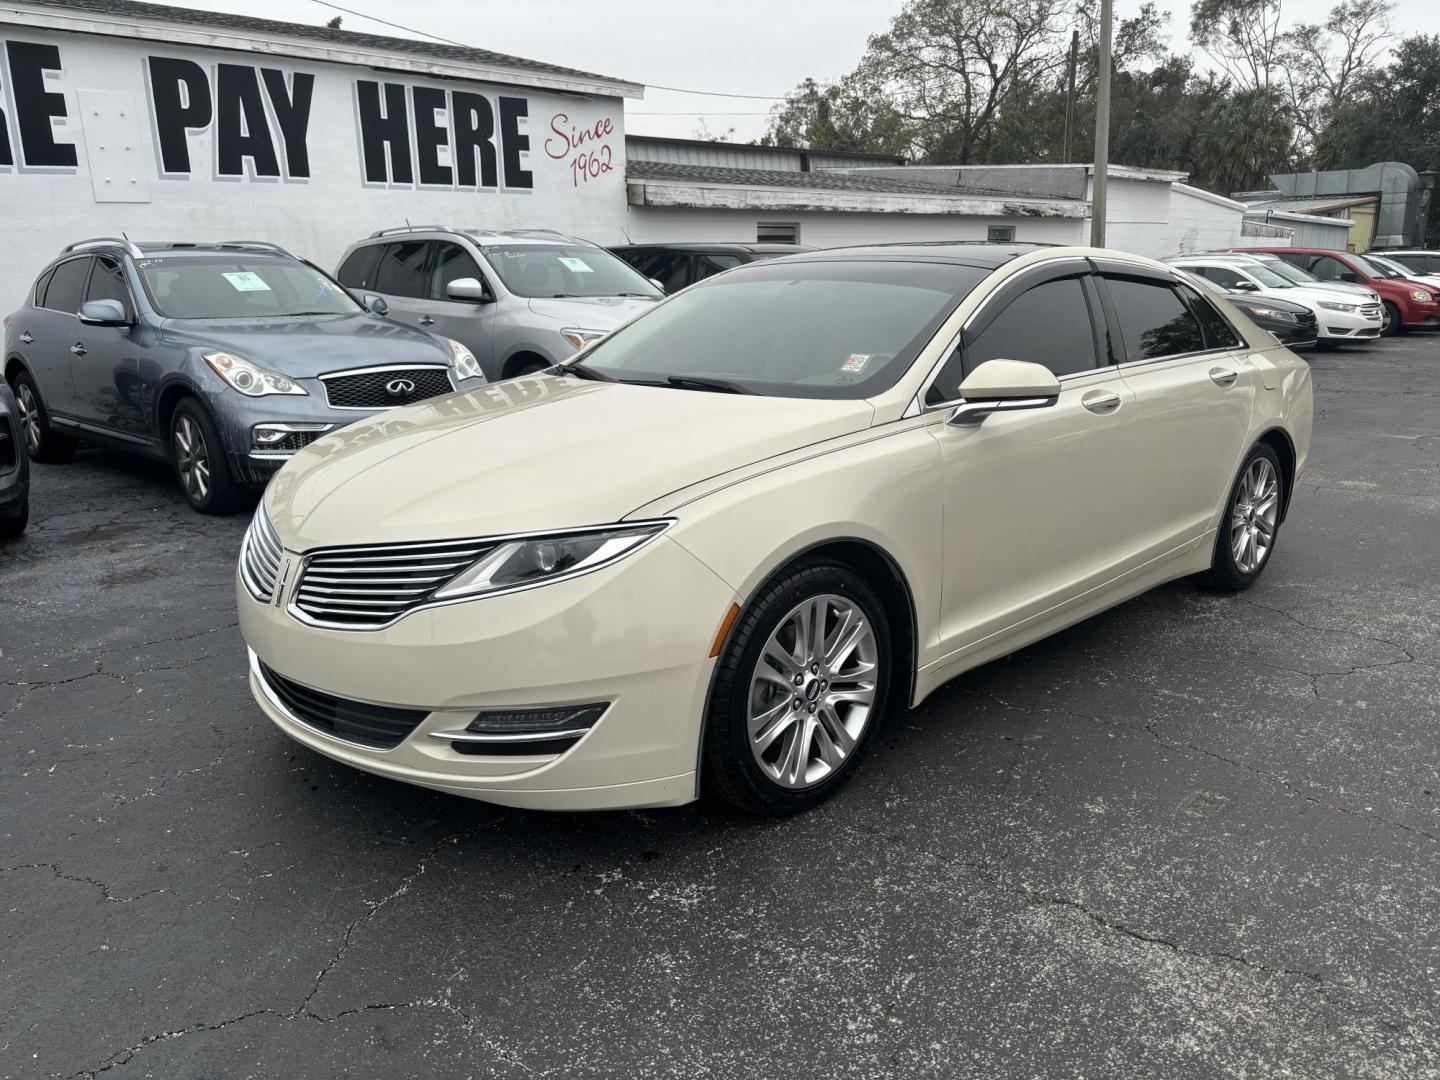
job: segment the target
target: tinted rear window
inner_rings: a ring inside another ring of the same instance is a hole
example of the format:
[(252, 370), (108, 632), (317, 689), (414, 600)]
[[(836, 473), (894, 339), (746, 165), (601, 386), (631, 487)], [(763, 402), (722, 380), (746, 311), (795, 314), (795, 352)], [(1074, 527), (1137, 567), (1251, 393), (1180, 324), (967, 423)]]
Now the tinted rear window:
[(91, 259), (87, 257), (69, 260), (57, 266), (52, 275), (44, 296), (43, 306), (59, 312), (77, 313), (81, 303)]
[(337, 280), (348, 288), (362, 288), (373, 287), (376, 266), (382, 249), (379, 244), (357, 249), (344, 261), (337, 274)]
[(1174, 287), (1157, 281), (1106, 276), (1107, 282), (1125, 340), (1127, 359), (1131, 361), (1154, 359), (1204, 350), (1205, 344), (1200, 325), (1181, 300)]
[(430, 245), (426, 242), (413, 241), (386, 245), (376, 275), (375, 287), (378, 292), (397, 297), (420, 298), (426, 296), (428, 283), (425, 271)]

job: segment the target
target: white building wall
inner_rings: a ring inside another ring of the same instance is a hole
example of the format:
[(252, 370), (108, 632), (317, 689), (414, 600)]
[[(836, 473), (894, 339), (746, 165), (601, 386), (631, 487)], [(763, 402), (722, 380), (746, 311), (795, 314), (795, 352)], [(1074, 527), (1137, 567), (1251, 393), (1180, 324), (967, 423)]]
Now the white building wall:
[(953, 215), (850, 212), (760, 212), (748, 210), (666, 208), (630, 206), (627, 230), (632, 243), (717, 241), (755, 242), (758, 223), (798, 223), (800, 245), (826, 247), (875, 243), (958, 240), (985, 240), (989, 225), (1015, 226), (1015, 240), (1073, 245), (1086, 242), (1088, 225), (1080, 219), (1009, 217), (982, 218)]
[(1213, 250), (1235, 246), (1240, 242), (1244, 208), (1228, 199), (1219, 201), (1212, 197), (1192, 193), (1194, 189), (1177, 184), (1171, 186), (1170, 207), (1170, 231), (1167, 255)]
[[(276, 242), (331, 269), (346, 246), (378, 228), (410, 222), (491, 228), (518, 227), (555, 228), (606, 243), (623, 240), (626, 208), (623, 118), (619, 98), (572, 95), (263, 54), (54, 32), (0, 23), (0, 229), (7, 255), (0, 263), (0, 314), (17, 307), (37, 273), (66, 243), (90, 237), (126, 235), (137, 240), (261, 240)], [(362, 158), (358, 85), (362, 82), (401, 85), (409, 129), (396, 156), (409, 162), (410, 182), (395, 177), (405, 170), (382, 157), (383, 180), (367, 180)], [(162, 125), (150, 57), (189, 63), (202, 74), (201, 95), (211, 98), (210, 114), (178, 136), (188, 161), (184, 171), (176, 170), (173, 138), (171, 159), (162, 163), (158, 137)], [(240, 175), (223, 177), (215, 116), (236, 116), (236, 106), (221, 110), (221, 67), (229, 85), (254, 89), (227, 132), (261, 133), (259, 156), (272, 152), (283, 175), (268, 177), (254, 154), (241, 157)], [(495, 174), (485, 184), (485, 150), (470, 149), (477, 166), (474, 183), (462, 186), (452, 120), (459, 122), (460, 92), (485, 99), (494, 115), (494, 133), (481, 140), (496, 153)], [(273, 94), (291, 95), (312, 77), (314, 89), (302, 142), (308, 164), (301, 175), (282, 135)], [(55, 65), (27, 88), (6, 61), (6, 41), (54, 46)], [(41, 141), (32, 137), (28, 159), (19, 111), (28, 107), (32, 136), (37, 107), (56, 147), (73, 147), (73, 165), (33, 165)], [(418, 130), (440, 144), (430, 164), (431, 183), (421, 183)], [(501, 114), (502, 98), (516, 116), (509, 144), (514, 153), (507, 169)]]
[[(1107, 187), (1106, 247), (1156, 258), (1175, 253), (1169, 249), (1170, 185), (1166, 183), (1134, 180), (1112, 177)], [(1087, 198), (1093, 203), (1093, 177), (1087, 181)], [(1086, 219), (1084, 227), (1085, 243), (1090, 241), (1090, 220)]]

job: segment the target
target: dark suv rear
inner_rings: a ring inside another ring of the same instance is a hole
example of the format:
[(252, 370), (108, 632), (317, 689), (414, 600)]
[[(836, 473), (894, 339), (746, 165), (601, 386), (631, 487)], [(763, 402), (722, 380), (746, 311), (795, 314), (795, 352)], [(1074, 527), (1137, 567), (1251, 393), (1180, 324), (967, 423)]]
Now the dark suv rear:
[(636, 244), (613, 247), (611, 251), (661, 287), (666, 294), (674, 293), (698, 281), (744, 264), (791, 254), (810, 251), (815, 249), (787, 243), (738, 243), (696, 243)]

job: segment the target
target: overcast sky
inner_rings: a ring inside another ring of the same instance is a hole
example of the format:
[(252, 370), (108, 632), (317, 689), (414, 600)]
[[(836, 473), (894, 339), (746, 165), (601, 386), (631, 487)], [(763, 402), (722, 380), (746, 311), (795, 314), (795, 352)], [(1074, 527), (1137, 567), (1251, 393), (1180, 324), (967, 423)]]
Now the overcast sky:
[[(830, 81), (849, 71), (861, 56), (868, 36), (885, 28), (903, 0), (482, 0), (340, 0), (346, 8), (466, 44), (622, 78), (648, 85), (644, 100), (626, 102), (628, 132), (693, 137), (700, 128), (746, 140), (764, 133), (770, 101), (693, 95), (655, 89), (657, 85), (744, 94), (782, 95), (807, 76)], [(401, 36), (401, 31), (306, 0), (190, 0), (180, 5), (316, 24), (342, 13), (345, 29)], [(1440, 1), (1397, 0), (1394, 26), (1404, 32), (1440, 33)], [(1287, 20), (1320, 22), (1335, 0), (1284, 0)], [(1188, 49), (1184, 37), (1189, 15), (1189, 2), (1159, 0), (1160, 8), (1170, 10), (1173, 48)], [(1115, 0), (1118, 18), (1137, 10), (1141, 0)]]

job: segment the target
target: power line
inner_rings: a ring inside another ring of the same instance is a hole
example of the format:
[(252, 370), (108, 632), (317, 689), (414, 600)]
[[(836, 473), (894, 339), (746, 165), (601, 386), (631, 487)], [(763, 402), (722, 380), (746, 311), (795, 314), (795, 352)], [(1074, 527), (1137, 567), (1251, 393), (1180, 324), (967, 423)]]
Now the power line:
[[(462, 48), (472, 48), (473, 46), (408, 26), (376, 17), (357, 10), (334, 3), (329, 0), (310, 0), (318, 5), (392, 28), (447, 44)], [(728, 98), (758, 100), (779, 101), (785, 99), (785, 95), (764, 95), (697, 90), (646, 83), (648, 88), (687, 94)], [(748, 115), (738, 113), (724, 115)]]

